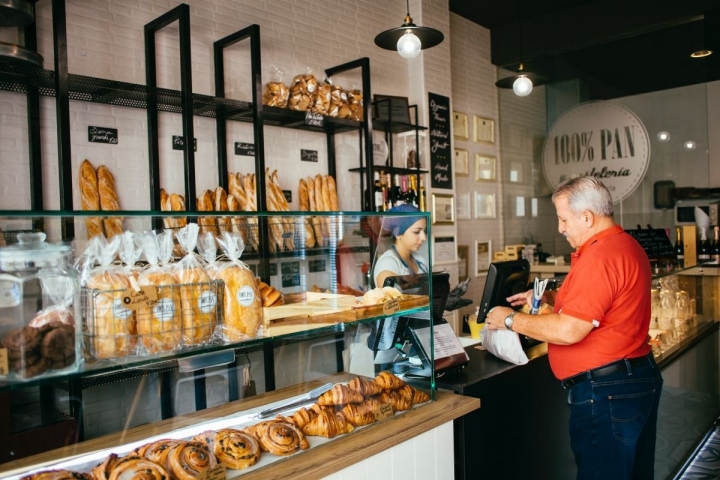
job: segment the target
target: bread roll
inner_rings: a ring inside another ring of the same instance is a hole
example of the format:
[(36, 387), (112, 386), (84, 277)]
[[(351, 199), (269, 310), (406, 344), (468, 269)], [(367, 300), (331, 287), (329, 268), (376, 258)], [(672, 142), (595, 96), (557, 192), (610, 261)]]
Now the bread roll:
[[(115, 211), (120, 210), (119, 204), (114, 182), (114, 178), (110, 171), (104, 165), (100, 165), (97, 170), (98, 184), (98, 188), (100, 200), (100, 206), (102, 211)], [(105, 233), (108, 239), (123, 233), (122, 224), (123, 219), (119, 217), (105, 219), (103, 222)]]
[(162, 271), (146, 271), (141, 275), (138, 283), (142, 286), (157, 286), (158, 304), (151, 308), (142, 308), (137, 310), (137, 332), (141, 343), (150, 353), (154, 353), (174, 350), (181, 345), (182, 325), (180, 292), (178, 287), (170, 287), (178, 282), (171, 274)]
[(110, 270), (104, 270), (90, 275), (86, 285), (89, 291), (88, 305), (89, 313), (87, 318), (91, 352), (95, 358), (108, 358), (125, 357), (133, 352), (136, 342), (136, 322), (134, 312), (124, 308), (122, 298), (123, 291), (130, 287), (130, 282), (126, 274), (120, 271)]
[(178, 268), (175, 275), (178, 283), (183, 285), (179, 288), (182, 308), (182, 337), (184, 345), (200, 345), (209, 342), (215, 328), (217, 316), (216, 314), (217, 292), (208, 284), (210, 277), (204, 269), (198, 267), (194, 268)]
[(229, 341), (238, 341), (248, 338), (254, 338), (262, 320), (262, 301), (260, 297), (255, 278), (250, 270), (239, 266), (232, 265), (224, 268), (217, 269), (210, 272), (211, 278), (223, 280), (225, 285), (223, 310), (224, 336)]
[[(86, 159), (81, 163), (79, 174), (79, 187), (81, 195), (81, 208), (85, 211), (100, 211), (100, 200), (98, 186), (98, 179), (94, 168), (90, 162)], [(97, 217), (87, 217), (85, 221), (88, 239), (103, 233), (102, 220)]]

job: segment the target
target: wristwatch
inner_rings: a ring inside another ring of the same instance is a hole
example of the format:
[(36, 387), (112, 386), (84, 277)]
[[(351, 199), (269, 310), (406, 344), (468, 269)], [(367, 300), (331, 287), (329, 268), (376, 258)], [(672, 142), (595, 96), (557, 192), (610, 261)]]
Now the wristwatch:
[(514, 322), (514, 316), (515, 316), (517, 312), (513, 311), (505, 317), (504, 322), (506, 329), (511, 330)]

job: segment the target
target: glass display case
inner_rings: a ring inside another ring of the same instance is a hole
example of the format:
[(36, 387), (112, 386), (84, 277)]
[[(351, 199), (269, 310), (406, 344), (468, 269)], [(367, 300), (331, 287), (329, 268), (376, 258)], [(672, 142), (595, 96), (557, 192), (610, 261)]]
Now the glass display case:
[[(237, 403), (232, 412), (188, 428), (164, 432), (161, 437), (185, 442), (203, 434), (231, 429), (230, 438), (248, 427), (264, 451), (267, 433), (294, 444), (288, 447), (273, 445), (251, 466), (218, 459), (231, 478), (353, 432), (434, 400), (435, 375), (433, 329), (433, 286), (430, 247), (426, 241), (418, 254), (427, 259), (428, 271), (416, 275), (417, 283), (411, 293), (387, 288), (370, 290), (365, 281), (377, 252), (385, 247), (383, 223), (389, 216), (408, 216), (404, 214), (287, 212), (284, 216), (260, 213), (233, 212), (233, 216), (209, 212), (122, 212), (43, 212), (40, 216), (19, 212), (0, 212), (0, 237), (9, 249), (20, 232), (44, 232), (50, 245), (63, 245), (73, 252), (67, 261), (77, 276), (80, 290), (75, 298), (76, 324), (82, 335), (76, 367), (70, 371), (16, 372), (16, 376), (0, 375), (0, 392), (110, 376), (162, 366), (192, 372), (234, 362), (248, 351), (265, 351), (264, 366), (283, 388), (275, 393), (273, 382), (265, 381), (265, 392), (253, 397), (252, 409)], [(65, 468), (86, 473), (109, 455), (128, 456), (134, 449), (160, 439), (150, 434), (144, 439), (97, 450), (68, 462), (61, 458), (43, 469)], [(17, 315), (11, 326), (0, 325), (0, 338), (5, 338), (13, 328), (28, 328), (38, 310), (48, 307), (41, 301), (37, 308)], [(312, 339), (310, 347), (287, 349), (276, 357), (266, 355), (278, 345), (300, 344)], [(87, 231), (99, 224), (107, 232), (118, 226), (110, 238), (101, 235), (88, 239)], [(274, 228), (283, 240), (268, 252), (267, 238)], [(308, 231), (318, 232), (319, 242), (307, 248)], [(429, 213), (412, 214), (425, 222), (430, 237)], [(311, 355), (330, 361), (317, 369)], [(196, 438), (210, 447), (220, 441)], [(375, 341), (385, 334), (391, 335), (392, 342)]]

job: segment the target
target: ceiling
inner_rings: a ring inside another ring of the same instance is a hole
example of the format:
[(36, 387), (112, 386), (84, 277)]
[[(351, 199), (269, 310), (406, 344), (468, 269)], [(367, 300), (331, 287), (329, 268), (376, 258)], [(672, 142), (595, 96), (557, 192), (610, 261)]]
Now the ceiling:
[[(587, 100), (608, 99), (720, 80), (720, 0), (521, 0), (499, 1), (475, 0), (449, 0), (450, 10), (490, 30), (491, 34), (491, 59), (493, 64), (516, 72), (521, 59), (526, 71), (545, 76), (552, 82), (579, 78)], [(714, 55), (699, 59), (690, 58), (689, 53), (706, 48), (714, 51)]]

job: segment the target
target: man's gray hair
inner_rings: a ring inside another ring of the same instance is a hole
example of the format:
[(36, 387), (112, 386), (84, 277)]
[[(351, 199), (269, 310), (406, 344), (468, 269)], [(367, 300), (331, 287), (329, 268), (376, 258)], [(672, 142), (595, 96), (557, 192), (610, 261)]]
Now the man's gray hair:
[(569, 180), (559, 185), (555, 190), (552, 196), (553, 201), (560, 196), (566, 195), (568, 199), (568, 204), (571, 211), (577, 215), (583, 211), (588, 210), (597, 215), (608, 216), (613, 216), (613, 204), (611, 195), (606, 186), (597, 178), (593, 176), (581, 176)]

